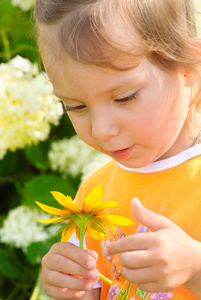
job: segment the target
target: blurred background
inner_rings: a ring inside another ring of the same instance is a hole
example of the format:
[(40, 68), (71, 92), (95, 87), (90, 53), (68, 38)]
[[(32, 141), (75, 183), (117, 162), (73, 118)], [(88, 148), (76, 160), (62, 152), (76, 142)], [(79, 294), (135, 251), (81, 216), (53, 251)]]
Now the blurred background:
[[(38, 63), (39, 59), (33, 32), (34, 24), (32, 13), (34, 0), (0, 0), (0, 300), (42, 300), (49, 299), (42, 290), (40, 276), (40, 263), (41, 259), (49, 249), (53, 243), (59, 242), (60, 238), (56, 233), (58, 229), (56, 225), (44, 225), (35, 220), (49, 217), (36, 207), (35, 200), (51, 206), (57, 206), (56, 202), (49, 192), (55, 190), (74, 197), (81, 181), (89, 175), (96, 169), (109, 160), (106, 156), (97, 152), (85, 144), (76, 136), (60, 101), (53, 94), (51, 85), (41, 72)], [(201, 10), (201, 0), (195, 0), (196, 7)], [(196, 21), (201, 24), (199, 14)]]

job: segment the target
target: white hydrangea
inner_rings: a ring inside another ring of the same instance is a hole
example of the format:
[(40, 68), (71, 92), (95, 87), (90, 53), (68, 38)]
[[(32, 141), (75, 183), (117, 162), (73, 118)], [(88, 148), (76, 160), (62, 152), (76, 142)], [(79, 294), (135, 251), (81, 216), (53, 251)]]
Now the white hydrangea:
[(27, 11), (30, 10), (33, 6), (35, 2), (35, 0), (12, 0), (12, 4), (15, 6), (19, 6), (21, 10), (22, 9), (23, 11)]
[(82, 180), (86, 179), (89, 176), (96, 170), (106, 163), (110, 161), (111, 159), (110, 157), (102, 153), (97, 152), (96, 154), (95, 152), (91, 160), (86, 163), (83, 168), (81, 174), (82, 174), (81, 179)]
[(0, 150), (0, 159), (2, 159), (8, 150), (13, 151), (24, 148), (26, 145), (36, 144), (40, 141), (47, 139), (51, 129), (51, 124), (58, 125), (60, 117), (63, 113), (62, 105), (58, 99), (53, 95), (51, 83), (45, 78), (43, 74), (39, 72), (37, 64), (33, 64), (28, 60), (18, 56), (6, 64), (0, 64), (0, 135), (1, 139)]
[(2, 228), (0, 228), (0, 242), (3, 243), (8, 244), (16, 248), (20, 248), (26, 253), (28, 247), (32, 242), (36, 242), (43, 241), (53, 236), (55, 236), (58, 229), (57, 225), (47, 227), (47, 224), (40, 223), (35, 219), (47, 219), (49, 215), (36, 208), (32, 208), (24, 206), (19, 206), (14, 209), (9, 211), (9, 213), (7, 217), (4, 221)]
[(53, 171), (57, 171), (63, 175), (64, 177), (69, 174), (74, 177), (81, 175), (81, 177), (85, 178), (101, 165), (110, 159), (105, 155), (98, 152), (92, 148), (82, 141), (79, 137), (75, 135), (69, 139), (65, 138), (61, 140), (53, 142), (50, 149), (48, 153), (48, 157), (50, 161), (51, 168)]

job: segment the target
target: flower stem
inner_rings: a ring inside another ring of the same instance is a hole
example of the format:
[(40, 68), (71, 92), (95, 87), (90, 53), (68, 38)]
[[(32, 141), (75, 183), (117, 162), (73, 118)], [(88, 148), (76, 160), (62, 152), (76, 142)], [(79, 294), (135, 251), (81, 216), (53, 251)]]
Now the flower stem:
[(2, 30), (1, 33), (1, 35), (4, 47), (5, 57), (8, 62), (11, 58), (10, 48), (10, 44), (7, 34), (6, 30)]
[(79, 230), (79, 234), (80, 248), (83, 249), (84, 237), (84, 232), (85, 234), (84, 230), (85, 231), (84, 225), (80, 225)]
[(103, 280), (107, 283), (111, 285), (112, 283), (112, 281), (100, 273), (99, 274), (99, 278)]
[[(83, 243), (84, 239), (85, 229), (84, 225), (80, 225), (79, 230), (79, 234), (80, 248), (83, 249)], [(111, 285), (112, 283), (112, 281), (100, 273), (99, 274), (99, 278), (103, 280), (107, 283)]]

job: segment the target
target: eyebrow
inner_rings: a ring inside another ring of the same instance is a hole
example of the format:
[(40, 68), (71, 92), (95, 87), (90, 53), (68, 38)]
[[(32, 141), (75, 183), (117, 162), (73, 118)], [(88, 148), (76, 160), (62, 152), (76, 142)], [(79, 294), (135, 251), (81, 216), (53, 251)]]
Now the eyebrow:
[[(133, 81), (133, 83), (138, 83), (140, 80), (139, 74), (138, 76), (134, 75), (130, 78), (127, 78), (122, 82), (115, 86), (110, 89), (101, 91), (101, 94), (105, 94), (106, 93), (110, 94), (115, 91), (122, 88), (123, 87), (127, 84), (127, 85), (131, 84), (131, 81)], [(55, 93), (54, 89), (53, 91), (56, 97), (63, 100), (64, 101), (84, 101), (81, 99), (74, 98), (72, 97), (68, 97), (67, 95), (63, 96), (65, 95), (60, 95), (56, 93)]]

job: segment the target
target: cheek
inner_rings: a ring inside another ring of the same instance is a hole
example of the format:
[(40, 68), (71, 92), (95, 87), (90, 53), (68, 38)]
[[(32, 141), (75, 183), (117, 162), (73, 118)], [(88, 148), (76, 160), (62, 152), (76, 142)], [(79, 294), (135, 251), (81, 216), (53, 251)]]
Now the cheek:
[(94, 147), (93, 142), (93, 140), (91, 136), (91, 126), (87, 120), (85, 120), (85, 118), (73, 116), (69, 114), (69, 118), (78, 136), (86, 143), (93, 147)]

